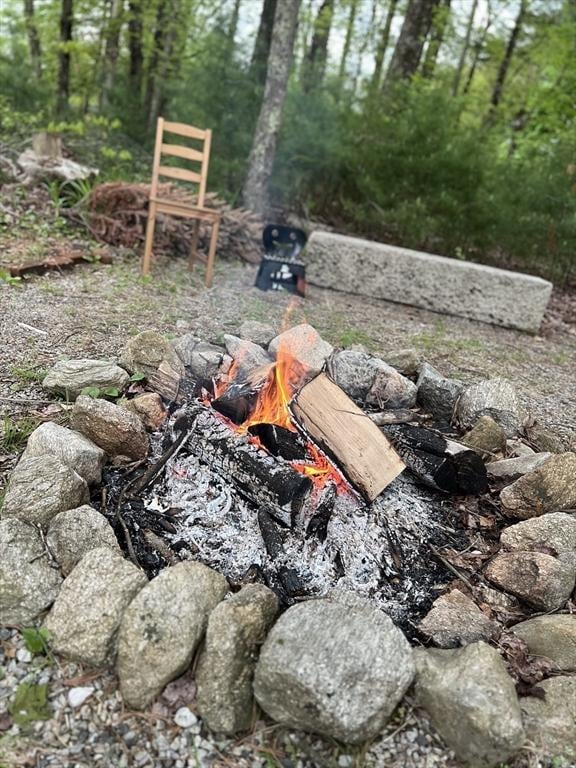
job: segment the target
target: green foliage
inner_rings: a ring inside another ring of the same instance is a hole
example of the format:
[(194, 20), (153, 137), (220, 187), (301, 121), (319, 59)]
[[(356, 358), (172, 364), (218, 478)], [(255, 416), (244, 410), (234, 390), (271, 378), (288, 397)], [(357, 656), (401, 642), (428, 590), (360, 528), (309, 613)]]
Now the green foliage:
[(107, 398), (114, 399), (120, 397), (120, 391), (115, 387), (108, 387), (100, 388), (96, 386), (88, 386), (81, 389), (81, 394), (93, 398)]
[(10, 272), (4, 269), (0, 269), (0, 286), (4, 284), (11, 287), (17, 287), (21, 285), (21, 278), (11, 276)]
[(26, 681), (20, 683), (16, 691), (14, 699), (8, 706), (8, 710), (13, 718), (14, 723), (22, 727), (25, 727), (36, 721), (50, 719), (51, 715), (50, 709), (48, 703), (48, 684), (39, 684)]
[(138, 382), (143, 380), (146, 379), (146, 375), (143, 372), (137, 371), (130, 376), (129, 381), (132, 382)]
[(33, 655), (48, 655), (49, 649), (50, 632), (45, 628), (28, 627), (21, 630), (21, 633), (26, 647)]
[(23, 448), (30, 434), (38, 425), (38, 420), (31, 418), (26, 418), (14, 419), (8, 416), (4, 416), (0, 422), (0, 450), (7, 453), (11, 453), (16, 452)]

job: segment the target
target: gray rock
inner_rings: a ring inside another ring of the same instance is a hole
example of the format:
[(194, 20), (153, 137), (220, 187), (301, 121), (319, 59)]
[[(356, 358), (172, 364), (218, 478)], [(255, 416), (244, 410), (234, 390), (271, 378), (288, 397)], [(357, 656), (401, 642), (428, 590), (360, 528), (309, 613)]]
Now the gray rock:
[(506, 762), (524, 743), (524, 734), (520, 708), (513, 681), (507, 672), (504, 663), (496, 650), (483, 642), (477, 642), (455, 650), (418, 650), (415, 654), (417, 669), (415, 691), (417, 702), (427, 711), (439, 733), (458, 758), (474, 767), (493, 766)]
[(471, 428), (481, 416), (490, 416), (503, 428), (507, 436), (512, 437), (518, 433), (522, 425), (523, 416), (515, 388), (508, 380), (500, 378), (485, 380), (469, 386), (462, 393), (455, 408), (455, 420), (464, 429)]
[(75, 661), (94, 667), (100, 667), (113, 662), (116, 654), (118, 628), (128, 606), (137, 593), (147, 584), (146, 576), (142, 571), (107, 546), (89, 551), (65, 579), (59, 594), (45, 621), (45, 626), (51, 634), (53, 650)]
[(252, 683), (259, 649), (278, 612), (278, 599), (272, 591), (260, 584), (249, 584), (220, 604), (213, 610), (208, 621), (205, 646), (200, 655), (196, 672), (198, 711), (206, 724), (212, 731), (233, 734), (248, 729), (252, 721), (254, 702)]
[(498, 587), (507, 591), (539, 610), (550, 611), (560, 608), (569, 598), (574, 588), (576, 580), (576, 573), (573, 567), (550, 555), (539, 552), (509, 552), (498, 554), (488, 565), (485, 571), (486, 578)]
[(85, 387), (95, 387), (101, 390), (109, 388), (114, 388), (121, 390), (128, 384), (129, 377), (125, 370), (114, 363), (101, 360), (81, 359), (79, 360), (65, 360), (57, 362), (44, 379), (41, 385), (48, 391), (65, 396), (68, 400), (74, 400)]
[(307, 279), (310, 283), (324, 287), (415, 306), (449, 315), (457, 315), (492, 324), (532, 331), (538, 331), (553, 285), (539, 278), (451, 258), (447, 258), (389, 245), (323, 231), (313, 231), (306, 248)]
[(80, 506), (89, 500), (88, 486), (82, 477), (56, 457), (46, 455), (21, 459), (12, 473), (0, 513), (1, 518), (16, 517), (47, 529), (50, 522), (59, 512)]
[(320, 372), (333, 351), (333, 347), (321, 338), (318, 332), (311, 326), (307, 324), (300, 324), (289, 329), (278, 335), (270, 342), (268, 350), (270, 354), (276, 358), (280, 350), (288, 353), (295, 359), (304, 366), (308, 374), (312, 375)]
[(88, 485), (99, 484), (102, 478), (102, 471), (105, 455), (103, 450), (83, 435), (52, 422), (45, 422), (38, 427), (30, 434), (23, 456), (25, 458), (47, 455), (53, 455), (72, 469), (85, 480)]
[(295, 605), (283, 614), (272, 629), (263, 646), (256, 670), (254, 688), (257, 700), (267, 714), (280, 724), (320, 733), (344, 742), (357, 743), (370, 739), (379, 733), (412, 681), (414, 670), (411, 648), (401, 632), (389, 618), (368, 601), (357, 599), (354, 604), (348, 605), (337, 600), (319, 599)]
[(466, 445), (486, 459), (505, 451), (506, 447), (506, 433), (500, 425), (489, 416), (481, 416), (472, 429), (463, 436), (462, 443)]
[(184, 367), (177, 353), (169, 340), (155, 331), (144, 331), (131, 338), (120, 353), (120, 364), (132, 374), (139, 372), (149, 376), (156, 372), (161, 363), (166, 363), (177, 373), (181, 376), (184, 374)]
[(62, 583), (62, 578), (57, 568), (52, 567), (38, 530), (31, 525), (15, 518), (0, 520), (0, 625), (28, 625), (44, 610), (50, 606), (57, 596)]
[(369, 354), (363, 346), (355, 345), (347, 349), (336, 353), (330, 357), (328, 365), (330, 374), (335, 383), (351, 398), (361, 402), (365, 401), (375, 379), (378, 359)]
[(241, 325), (239, 329), (239, 335), (241, 339), (245, 339), (253, 342), (266, 349), (276, 335), (276, 332), (272, 326), (261, 322), (250, 320), (246, 320)]
[(531, 473), (525, 475), (501, 491), (500, 500), (505, 512), (511, 516), (522, 519), (530, 518), (550, 512), (557, 512), (576, 507), (576, 453), (568, 452), (555, 455)]
[(518, 438), (511, 438), (506, 441), (506, 455), (510, 457), (522, 457), (534, 455), (536, 452), (522, 440)]
[(530, 443), (537, 451), (555, 453), (561, 453), (565, 450), (562, 439), (545, 427), (537, 423), (527, 426), (526, 431), (527, 437)]
[(89, 505), (85, 505), (74, 509), (61, 512), (52, 519), (47, 534), (47, 542), (57, 561), (63, 574), (68, 575), (87, 552), (100, 547), (108, 547), (121, 554), (117, 539), (111, 526), (103, 515)]
[(130, 399), (123, 399), (117, 403), (138, 416), (145, 428), (155, 431), (159, 429), (164, 423), (168, 416), (168, 412), (164, 406), (161, 396), (155, 392), (147, 392)]
[(366, 404), (387, 409), (410, 408), (416, 406), (417, 386), (407, 378), (401, 375), (396, 369), (380, 360), (377, 360), (376, 374), (369, 392), (366, 397)]
[(229, 367), (230, 359), (223, 348), (210, 343), (201, 341), (191, 334), (187, 334), (175, 342), (175, 350), (193, 378), (201, 380), (209, 380), (215, 377), (224, 368)]
[(417, 401), (427, 412), (438, 418), (449, 422), (452, 418), (456, 402), (464, 387), (464, 383), (458, 380), (444, 377), (431, 365), (425, 362), (420, 367), (417, 383)]
[(529, 652), (533, 655), (545, 657), (552, 660), (561, 670), (568, 672), (576, 672), (576, 615), (570, 614), (558, 614), (538, 616), (513, 626), (510, 631), (526, 642)]
[(270, 367), (273, 361), (269, 355), (257, 344), (230, 334), (225, 334), (224, 338), (227, 354), (232, 357), (237, 367), (236, 380), (241, 381), (258, 369), (265, 369)]
[(543, 551), (554, 556), (576, 569), (576, 517), (567, 513), (551, 513), (526, 520), (504, 529), (501, 534), (500, 541), (503, 548), (509, 551)]
[(384, 357), (385, 361), (400, 373), (405, 376), (416, 376), (419, 368), (422, 362), (422, 355), (415, 349), (410, 348), (406, 349), (395, 350), (387, 353)]
[(490, 462), (486, 466), (487, 472), (489, 476), (499, 478), (513, 478), (525, 475), (535, 470), (551, 457), (552, 453), (532, 453), (534, 454)]
[(419, 629), (432, 640), (438, 646), (444, 648), (456, 647), (469, 644), (481, 640), (488, 640), (498, 632), (498, 626), (485, 615), (472, 600), (457, 589), (453, 590), (435, 600), (431, 609), (419, 625)]
[(563, 758), (559, 765), (569, 768), (576, 760), (576, 677), (554, 677), (537, 684), (545, 693), (545, 699), (530, 697), (523, 698), (521, 704), (526, 730), (539, 756), (545, 756), (551, 758)]
[(71, 419), (71, 426), (93, 441), (111, 456), (117, 455), (124, 456), (136, 460), (143, 458), (147, 455), (149, 448), (149, 440), (141, 421), (136, 415), (117, 405), (108, 401), (81, 395), (76, 401), (72, 410)]
[(121, 624), (118, 641), (117, 672), (123, 697), (128, 706), (141, 709), (153, 700), (168, 683), (187, 669), (199, 643), (204, 634), (210, 613), (223, 598), (229, 588), (226, 579), (215, 571), (199, 563), (191, 562), (181, 562), (160, 572), (137, 596), (125, 612)]

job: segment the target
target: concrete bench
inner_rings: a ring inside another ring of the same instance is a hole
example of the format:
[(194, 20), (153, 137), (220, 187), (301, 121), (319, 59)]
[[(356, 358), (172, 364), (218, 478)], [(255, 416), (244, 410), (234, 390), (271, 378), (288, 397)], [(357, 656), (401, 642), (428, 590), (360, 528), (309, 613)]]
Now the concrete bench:
[(414, 306), (445, 314), (460, 316), (491, 324), (533, 332), (538, 332), (552, 289), (552, 283), (537, 277), (365, 240), (326, 232), (318, 231), (311, 235), (306, 248), (307, 280), (314, 285)]

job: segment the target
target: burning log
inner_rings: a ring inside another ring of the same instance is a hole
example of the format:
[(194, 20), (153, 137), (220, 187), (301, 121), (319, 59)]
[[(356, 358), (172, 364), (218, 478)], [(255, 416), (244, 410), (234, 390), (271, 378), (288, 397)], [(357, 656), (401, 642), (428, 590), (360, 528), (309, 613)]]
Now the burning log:
[(372, 502), (406, 467), (386, 437), (378, 428), (328, 376), (320, 374), (301, 389), (291, 402), (291, 411), (296, 422), (327, 455), (333, 457), (347, 478), (363, 497)]
[(306, 458), (306, 443), (300, 434), (274, 424), (257, 424), (249, 428), (249, 433), (258, 438), (263, 446), (274, 456), (278, 456), (288, 460), (304, 461)]

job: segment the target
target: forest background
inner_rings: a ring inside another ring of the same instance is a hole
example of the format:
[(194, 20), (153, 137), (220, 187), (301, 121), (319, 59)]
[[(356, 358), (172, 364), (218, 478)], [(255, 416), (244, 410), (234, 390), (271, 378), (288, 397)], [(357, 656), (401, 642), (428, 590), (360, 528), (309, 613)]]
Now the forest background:
[(149, 180), (157, 116), (214, 129), (209, 187), (235, 204), (243, 203), (258, 210), (277, 206), (344, 231), (458, 258), (524, 269), (567, 284), (576, 279), (576, 0), (0, 0), (0, 150), (21, 151), (36, 130), (58, 130), (76, 159), (101, 168), (100, 179)]

